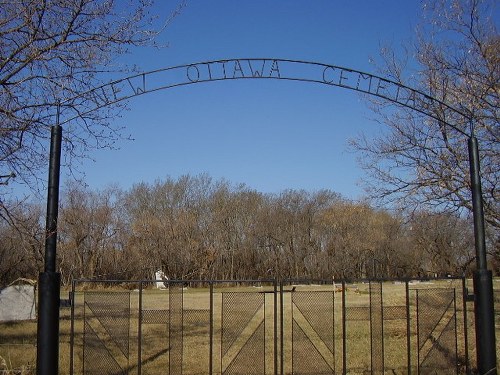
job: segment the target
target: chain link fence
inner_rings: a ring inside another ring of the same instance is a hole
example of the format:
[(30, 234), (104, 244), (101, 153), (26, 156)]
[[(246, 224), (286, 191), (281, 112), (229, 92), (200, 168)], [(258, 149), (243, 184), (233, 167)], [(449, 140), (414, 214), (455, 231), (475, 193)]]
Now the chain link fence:
[(388, 280), (344, 281), (337, 283), (331, 281), (289, 280), (279, 283), (274, 280), (244, 281), (167, 281), (165, 289), (155, 289), (151, 281), (118, 282), (111, 288), (101, 289), (87, 281), (74, 282), (72, 310), (71, 374), (170, 374), (199, 375), (204, 374), (231, 375), (272, 374), (279, 375), (366, 374), (470, 374), (474, 365), (469, 362), (470, 321), (465, 279), (406, 281)]

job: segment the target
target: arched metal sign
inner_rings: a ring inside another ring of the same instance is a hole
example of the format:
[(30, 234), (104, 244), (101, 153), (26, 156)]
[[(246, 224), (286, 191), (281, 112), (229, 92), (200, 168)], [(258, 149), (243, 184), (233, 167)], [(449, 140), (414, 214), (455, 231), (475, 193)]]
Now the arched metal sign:
[[(452, 128), (468, 139), (471, 183), (475, 236), (477, 270), (474, 275), (477, 362), (480, 373), (492, 373), (496, 367), (496, 354), (493, 306), (492, 273), (487, 270), (484, 221), (480, 178), (478, 149), (471, 117), (466, 113), (428, 94), (382, 77), (352, 69), (326, 64), (296, 60), (269, 58), (241, 58), (209, 61), (171, 67), (134, 75), (94, 88), (82, 94), (62, 101), (58, 110), (56, 125), (52, 127), (49, 173), (44, 272), (39, 275), (39, 300), (37, 370), (39, 374), (48, 375), (58, 374), (59, 291), (60, 287), (59, 275), (56, 271), (56, 246), (59, 186), (59, 177), (62, 125), (94, 111), (133, 97), (160, 90), (206, 82), (248, 79), (267, 79), (308, 82), (343, 88), (379, 97), (423, 114)], [(74, 104), (87, 109), (77, 112), (73, 109)]]
[[(133, 75), (101, 86), (90, 90), (74, 98), (70, 98), (60, 103), (63, 109), (67, 109), (63, 119), (59, 124), (63, 124), (93, 111), (133, 97), (156, 91), (199, 83), (231, 80), (254, 79), (271, 79), (275, 80), (308, 82), (343, 88), (379, 97), (422, 113), (446, 124), (462, 134), (467, 135), (464, 129), (460, 129), (450, 118), (457, 120), (457, 114), (462, 124), (470, 122), (468, 115), (444, 102), (437, 99), (430, 95), (388, 79), (358, 70), (315, 62), (285, 59), (267, 58), (240, 58), (209, 61), (176, 66)], [(90, 105), (86, 111), (72, 114), (70, 104), (65, 108), (65, 104), (71, 103), (76, 99), (87, 100)]]

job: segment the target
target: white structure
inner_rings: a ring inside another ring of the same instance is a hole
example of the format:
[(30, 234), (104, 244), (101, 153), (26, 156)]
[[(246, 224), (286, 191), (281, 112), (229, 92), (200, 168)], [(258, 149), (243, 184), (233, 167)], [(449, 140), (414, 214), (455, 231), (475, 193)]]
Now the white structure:
[(166, 289), (165, 281), (169, 282), (167, 281), (169, 280), (168, 278), (162, 270), (159, 270), (155, 272), (156, 287), (159, 289)]
[(35, 288), (36, 282), (25, 279), (19, 279), (5, 288), (0, 290), (0, 321), (4, 321), (27, 320), (36, 319), (35, 296)]

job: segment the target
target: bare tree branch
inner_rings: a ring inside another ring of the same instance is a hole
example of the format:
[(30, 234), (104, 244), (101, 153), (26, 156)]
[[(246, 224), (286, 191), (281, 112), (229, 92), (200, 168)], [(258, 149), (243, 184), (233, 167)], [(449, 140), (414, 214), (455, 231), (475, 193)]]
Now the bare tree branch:
[[(383, 48), (379, 68), (380, 73), (411, 87), (415, 87), (430, 95), (450, 104), (471, 116), (480, 147), (481, 169), (486, 223), (499, 230), (500, 223), (498, 182), (500, 178), (500, 131), (499, 120), (500, 57), (500, 36), (492, 19), (496, 2), (489, 0), (440, 0), (424, 2), (422, 18), (417, 29), (415, 46), (406, 47), (401, 55), (390, 48)], [(386, 125), (387, 133), (374, 140), (361, 137), (352, 141), (353, 148), (361, 153), (360, 160), (363, 168), (368, 172), (367, 189), (371, 196), (383, 203), (390, 202), (409, 209), (426, 207), (469, 213), (472, 209), (468, 159), (467, 140), (453, 128), (444, 125), (445, 122), (455, 124), (457, 128), (466, 130), (470, 125), (443, 108), (435, 107), (436, 118), (442, 118), (443, 122), (433, 120), (404, 108), (398, 108), (380, 99), (370, 99), (372, 108), (378, 120)]]
[(163, 20), (150, 14), (154, 2), (147, 0), (136, 1), (66, 0), (0, 0), (0, 174), (15, 173), (20, 181), (32, 185), (46, 166), (48, 129), (54, 122), (57, 104), (65, 100), (61, 116), (70, 111), (72, 115), (81, 115), (64, 130), (64, 141), (69, 161), (84, 157), (93, 149), (112, 146), (115, 141), (123, 136), (121, 128), (107, 121), (122, 109), (123, 104), (98, 109), (90, 113), (86, 113), (87, 108), (111, 101), (113, 93), (104, 91), (88, 93), (89, 88), (101, 86), (110, 79), (109, 73), (129, 70), (128, 66), (117, 64), (117, 58), (137, 46), (154, 46), (156, 38), (179, 13), (185, 5), (185, 1), (180, 0), (177, 6)]

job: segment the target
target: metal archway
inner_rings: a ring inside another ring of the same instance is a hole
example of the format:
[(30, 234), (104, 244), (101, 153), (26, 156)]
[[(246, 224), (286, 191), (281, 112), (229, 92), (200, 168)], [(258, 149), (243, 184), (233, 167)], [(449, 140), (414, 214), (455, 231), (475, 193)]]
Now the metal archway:
[[(493, 305), (492, 272), (487, 269), (484, 218), (480, 176), (478, 147), (471, 115), (423, 92), (382, 77), (353, 69), (327, 64), (297, 60), (270, 58), (236, 58), (193, 63), (161, 69), (129, 76), (89, 90), (77, 96), (63, 100), (58, 108), (56, 124), (52, 127), (49, 171), (44, 272), (39, 275), (39, 311), (37, 341), (37, 373), (44, 375), (58, 374), (59, 297), (60, 276), (56, 271), (56, 248), (59, 193), (59, 179), (62, 125), (97, 110), (134, 97), (161, 90), (194, 84), (230, 80), (253, 79), (266, 79), (307, 82), (343, 88), (378, 97), (421, 113), (450, 127), (468, 139), (477, 269), (474, 274), (476, 338), (478, 370), (482, 374), (496, 374), (496, 353)], [(76, 103), (87, 109), (77, 112), (71, 106)]]
[[(132, 75), (89, 90), (77, 96), (63, 100), (60, 104), (64, 117), (59, 123), (61, 125), (94, 111), (131, 98), (153, 92), (192, 84), (231, 80), (254, 79), (265, 79), (306, 82), (338, 87), (376, 96), (421, 113), (445, 124), (465, 136), (472, 136), (472, 129), (467, 132), (455, 124), (459, 121), (470, 125), (470, 115), (426, 93), (376, 75), (344, 67), (316, 62), (286, 59), (268, 58), (238, 58), (207, 61), (175, 66)], [(71, 110), (71, 106), (76, 100), (80, 104), (88, 104), (86, 109), (77, 113)]]

